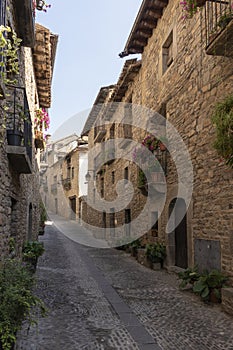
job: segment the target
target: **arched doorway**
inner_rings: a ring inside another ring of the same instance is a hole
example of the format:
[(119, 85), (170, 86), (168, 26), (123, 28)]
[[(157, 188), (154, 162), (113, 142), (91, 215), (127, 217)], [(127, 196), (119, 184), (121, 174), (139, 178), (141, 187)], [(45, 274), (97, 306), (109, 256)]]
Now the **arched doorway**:
[[(174, 243), (173, 255), (172, 260), (175, 265), (182, 268), (188, 268), (188, 256), (187, 233), (187, 219), (186, 210), (187, 210), (185, 201), (181, 198), (176, 198), (171, 201), (169, 208), (169, 215), (170, 217), (172, 212), (173, 212), (173, 217), (172, 219), (175, 225), (175, 230), (171, 233), (172, 239)], [(174, 207), (175, 209), (174, 213), (173, 211)]]

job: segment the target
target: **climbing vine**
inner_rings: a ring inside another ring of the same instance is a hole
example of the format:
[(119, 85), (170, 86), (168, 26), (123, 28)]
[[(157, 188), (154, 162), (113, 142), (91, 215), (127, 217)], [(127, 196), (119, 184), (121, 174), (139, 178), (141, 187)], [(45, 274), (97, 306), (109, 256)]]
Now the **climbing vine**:
[(0, 76), (3, 83), (11, 83), (9, 84), (15, 83), (15, 80), (9, 79), (8, 75), (10, 74), (10, 73), (15, 75), (19, 74), (18, 51), (20, 47), (20, 44), (22, 40), (18, 38), (16, 32), (8, 26), (5, 26), (1, 25), (0, 28)]

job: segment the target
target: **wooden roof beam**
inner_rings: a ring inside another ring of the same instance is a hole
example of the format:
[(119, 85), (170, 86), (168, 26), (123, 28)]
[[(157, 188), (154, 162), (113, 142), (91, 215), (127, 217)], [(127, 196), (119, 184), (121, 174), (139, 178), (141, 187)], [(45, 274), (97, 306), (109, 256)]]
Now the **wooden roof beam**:
[(156, 18), (157, 19), (161, 18), (161, 9), (155, 10), (149, 9), (151, 10), (148, 10), (145, 12), (147, 16), (147, 19), (152, 19)]

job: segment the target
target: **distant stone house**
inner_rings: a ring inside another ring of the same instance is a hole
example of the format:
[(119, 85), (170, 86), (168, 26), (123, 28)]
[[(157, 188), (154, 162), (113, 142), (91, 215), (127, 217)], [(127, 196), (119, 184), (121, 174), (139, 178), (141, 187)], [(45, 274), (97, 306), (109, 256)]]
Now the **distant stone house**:
[[(179, 195), (179, 187), (176, 167), (171, 158), (177, 156), (175, 150), (166, 158), (166, 182), (167, 186), (166, 201), (162, 213), (156, 210), (156, 204), (150, 215), (159, 218), (158, 223), (153, 226), (150, 238), (165, 243), (167, 248), (166, 267), (177, 266), (183, 268), (197, 264), (203, 269), (219, 269), (226, 273), (233, 282), (233, 233), (232, 229), (233, 215), (233, 173), (231, 168), (222, 162), (213, 146), (215, 138), (215, 129), (212, 124), (211, 119), (215, 104), (233, 93), (232, 38), (232, 18), (225, 28), (216, 22), (219, 17), (219, 11), (228, 11), (219, 6), (227, 6), (207, 1), (190, 19), (182, 20), (183, 13), (179, 2), (174, 0), (168, 1), (144, 0), (142, 4), (124, 49), (120, 56), (125, 57), (131, 54), (141, 54), (141, 62), (134, 63), (130, 60), (125, 63), (124, 68), (110, 100), (104, 100), (104, 102), (128, 102), (135, 106), (140, 105), (160, 114), (175, 127), (189, 152), (193, 168), (193, 190), (191, 202), (187, 203), (185, 198)], [(111, 199), (114, 194), (113, 186), (120, 179), (128, 178), (135, 186), (134, 198), (124, 210), (108, 214), (98, 211), (98, 225), (116, 226), (134, 219), (142, 209), (147, 199), (143, 190), (137, 188), (138, 170), (132, 162), (120, 159), (104, 165), (104, 172), (96, 180), (96, 188), (106, 198)], [(95, 139), (94, 131), (99, 119), (104, 117), (98, 112), (95, 121), (90, 114), (83, 132), (89, 136), (90, 150), (95, 141), (106, 141), (109, 126), (109, 113), (105, 117), (106, 122), (105, 132)], [(174, 223), (179, 221), (180, 212), (186, 212), (183, 218), (172, 231), (167, 230), (167, 224), (172, 212)], [(132, 129), (132, 138), (141, 142), (146, 135), (145, 130)], [(145, 112), (143, 126), (153, 125), (153, 116), (148, 120)], [(130, 69), (137, 64), (137, 70), (132, 74), (128, 74)], [(162, 190), (157, 188), (155, 202)], [(184, 164), (183, 178), (187, 177)], [(88, 133), (85, 128), (93, 127)], [(114, 123), (114, 113), (110, 122)], [(115, 138), (119, 137), (117, 131), (115, 131)], [(115, 130), (121, 126), (116, 125)]]
[[(34, 133), (35, 121), (35, 111), (42, 107), (46, 109), (50, 107), (52, 71), (56, 52), (57, 36), (52, 34), (48, 29), (35, 24), (33, 1), (3, 0), (0, 4), (0, 25), (9, 26), (12, 30), (7, 36), (13, 40), (13, 30), (21, 40), (17, 55), (19, 70), (19, 74), (8, 73), (4, 75), (9, 66), (8, 60), (4, 61), (5, 65), (1, 69), (0, 89), (1, 121), (0, 166), (0, 175), (1, 179), (0, 192), (0, 258), (6, 257), (9, 253), (9, 239), (14, 238), (16, 253), (20, 256), (24, 240), (36, 239), (39, 231), (41, 204), (39, 189), (40, 150), (35, 148), (35, 137)], [(40, 40), (41, 31), (46, 41)]]
[(46, 159), (43, 159), (41, 171), (41, 196), (48, 212), (62, 216), (67, 219), (78, 220), (81, 215), (82, 196), (86, 196), (85, 174), (87, 173), (87, 147), (86, 142), (74, 134), (59, 140), (48, 143), (46, 149), (47, 155)]

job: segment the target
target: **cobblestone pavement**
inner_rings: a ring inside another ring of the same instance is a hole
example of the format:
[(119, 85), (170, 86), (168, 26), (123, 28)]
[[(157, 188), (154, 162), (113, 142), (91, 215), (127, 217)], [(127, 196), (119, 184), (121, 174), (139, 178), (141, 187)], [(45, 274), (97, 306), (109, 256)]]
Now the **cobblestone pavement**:
[(97, 249), (82, 246), (66, 237), (55, 228), (47, 226), (45, 235), (39, 239), (45, 243), (46, 252), (39, 260), (37, 271), (38, 284), (37, 293), (45, 302), (49, 310), (47, 318), (38, 318), (38, 325), (29, 329), (25, 326), (18, 338), (16, 350), (110, 350), (114, 349), (127, 350), (176, 350), (190, 349), (201, 350), (233, 350), (233, 319), (221, 311), (220, 306), (212, 306), (203, 304), (199, 298), (188, 292), (179, 291), (177, 277), (164, 271), (154, 271), (140, 265), (129, 254), (113, 249)]

